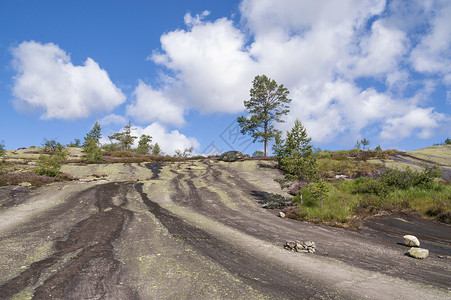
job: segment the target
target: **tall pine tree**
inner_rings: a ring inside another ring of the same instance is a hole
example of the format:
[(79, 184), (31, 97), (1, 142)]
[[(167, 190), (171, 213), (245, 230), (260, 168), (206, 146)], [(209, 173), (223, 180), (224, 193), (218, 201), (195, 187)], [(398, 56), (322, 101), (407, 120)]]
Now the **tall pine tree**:
[(264, 142), (264, 155), (268, 157), (268, 143), (272, 138), (276, 137), (279, 133), (274, 126), (276, 122), (285, 122), (280, 118), (289, 112), (288, 104), (292, 101), (288, 97), (289, 92), (282, 84), (278, 85), (275, 80), (272, 80), (264, 75), (256, 76), (253, 81), (253, 86), (250, 91), (250, 99), (244, 102), (245, 107), (249, 112), (249, 118), (242, 116), (237, 120), (243, 134), (249, 133), (255, 140), (253, 141)]

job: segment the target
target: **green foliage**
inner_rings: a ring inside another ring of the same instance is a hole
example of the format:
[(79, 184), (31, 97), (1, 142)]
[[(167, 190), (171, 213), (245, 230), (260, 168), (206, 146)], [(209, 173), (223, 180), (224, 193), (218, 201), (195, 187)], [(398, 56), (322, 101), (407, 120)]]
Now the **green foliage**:
[(109, 143), (111, 144), (104, 144), (101, 146), (101, 150), (102, 149), (109, 152), (119, 151), (120, 150), (120, 146), (119, 145), (114, 143)]
[(364, 194), (371, 194), (376, 195), (382, 198), (384, 198), (390, 193), (392, 189), (384, 182), (380, 180), (375, 179), (368, 177), (360, 177), (353, 181), (353, 184), (354, 188), (353, 193)]
[(161, 149), (158, 143), (156, 143), (152, 148), (152, 154), (156, 156), (163, 156), (164, 154), (164, 153)]
[(324, 180), (320, 179), (320, 180), (310, 184), (313, 198), (321, 203), (321, 209), (323, 209), (323, 201), (327, 196), (329, 192), (330, 188), (330, 187)]
[(418, 187), (426, 189), (430, 189), (434, 187), (435, 179), (441, 177), (442, 172), (437, 165), (432, 166), (425, 166), (423, 172), (417, 172), (412, 170), (408, 167), (404, 170), (392, 169), (388, 169), (382, 174), (381, 181), (388, 186), (400, 189), (407, 189), (411, 187)]
[(67, 151), (61, 151), (56, 154), (52, 155), (49, 155), (41, 154), (38, 161), (36, 172), (39, 175), (43, 175), (51, 177), (54, 177), (58, 175), (61, 167), (61, 165), (65, 160), (67, 155)]
[(1, 141), (0, 144), (0, 157), (2, 157), (5, 153), (5, 148), (4, 150), (5, 145), (4, 141)]
[(152, 147), (151, 145), (152, 137), (148, 135), (142, 134), (138, 143), (138, 148), (137, 146), (136, 152), (139, 154), (148, 154)]
[(380, 145), (378, 145), (375, 149), (376, 152), (382, 152), (382, 149)]
[(100, 145), (99, 147), (99, 141), (101, 137), (101, 127), (97, 121), (96, 121), (91, 130), (91, 131), (87, 133), (84, 139), (83, 149), (84, 155), (85, 160), (90, 163), (94, 163), (101, 162), (103, 161)]
[(74, 139), (74, 141), (73, 141), (68, 144), (67, 143), (67, 147), (79, 147), (81, 146), (81, 142), (80, 139)]
[(370, 146), (370, 141), (365, 138), (364, 138), (359, 142), (361, 142), (361, 146), (362, 144), (364, 151), (365, 149), (368, 150), (368, 148), (369, 144)]
[(265, 156), (268, 156), (268, 151), (267, 147), (268, 143), (271, 139), (275, 138), (278, 133), (274, 126), (274, 123), (279, 122), (284, 122), (281, 117), (289, 112), (288, 104), (292, 101), (288, 97), (289, 92), (282, 84), (278, 85), (275, 80), (272, 80), (264, 75), (256, 76), (253, 81), (253, 86), (250, 91), (250, 100), (244, 101), (244, 105), (249, 112), (249, 119), (241, 115), (237, 120), (243, 134), (249, 134), (255, 139), (253, 141), (264, 142), (265, 147), (264, 152)]
[(54, 140), (48, 140), (45, 138), (44, 137), (44, 141), (42, 144), (44, 148), (44, 152), (61, 152), (64, 148), (64, 147), (61, 143), (57, 142)]
[(123, 131), (115, 133), (111, 136), (107, 137), (111, 140), (116, 140), (118, 143), (121, 150), (130, 150), (132, 145), (133, 145), (134, 141), (137, 137), (131, 135), (131, 122), (130, 120), (128, 124), (124, 127)]
[(183, 152), (179, 150), (176, 150), (175, 153), (174, 157), (179, 158), (186, 158), (192, 155), (192, 152), (195, 150), (193, 149), (195, 148), (191, 147), (183, 150)]
[(318, 165), (315, 157), (313, 153), (312, 145), (309, 144), (311, 140), (308, 136), (305, 128), (299, 120), (296, 120), (293, 128), (287, 132), (287, 137), (285, 141), (279, 136), (281, 135), (276, 136), (276, 142), (273, 148), (274, 151), (279, 164), (279, 168), (285, 172), (284, 180), (278, 180), (278, 181), (282, 188), (287, 186), (287, 182), (297, 181), (299, 184), (303, 181), (307, 182), (318, 178)]
[(445, 141), (445, 144), (450, 145), (451, 145), (451, 139), (449, 138), (448, 137)]
[(355, 149), (360, 150), (362, 146), (361, 142), (357, 139), (356, 143), (354, 147)]
[(92, 143), (92, 141), (96, 141), (95, 142), (98, 147), (101, 136), (101, 128), (100, 124), (96, 121), (93, 126), (93, 127), (90, 132), (87, 133), (84, 139), (83, 147), (85, 148), (87, 142), (88, 144), (88, 142)]
[(86, 140), (85, 140), (83, 152), (84, 152), (84, 157), (87, 162), (92, 163), (102, 162), (103, 160), (101, 149), (98, 145), (96, 138), (92, 137), (91, 137)]
[(256, 150), (252, 155), (252, 157), (256, 158), (265, 156), (264, 152), (259, 150)]

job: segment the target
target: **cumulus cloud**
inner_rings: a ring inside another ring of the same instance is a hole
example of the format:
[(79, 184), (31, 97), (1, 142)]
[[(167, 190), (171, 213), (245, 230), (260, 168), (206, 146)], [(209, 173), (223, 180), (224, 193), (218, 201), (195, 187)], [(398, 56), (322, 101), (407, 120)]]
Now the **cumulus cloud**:
[(169, 96), (165, 94), (164, 90), (155, 90), (150, 86), (141, 81), (140, 81), (134, 92), (135, 102), (132, 104), (127, 106), (127, 114), (139, 122), (146, 123), (154, 121), (158, 121), (162, 123), (170, 124), (178, 126), (183, 125), (185, 122), (183, 115), (184, 111), (182, 106), (175, 103)]
[(204, 21), (199, 17), (193, 18), (189, 14), (185, 16), (185, 21), (189, 27), (187, 30), (176, 30), (163, 35), (161, 39), (162, 51), (153, 53), (151, 58), (154, 62), (163, 66), (175, 73), (174, 81), (170, 83), (172, 96), (184, 100), (184, 107), (197, 109), (205, 112), (222, 112), (235, 113), (243, 109), (243, 97), (248, 94), (249, 86), (255, 72), (253, 68), (254, 62), (245, 50), (246, 37), (240, 30), (233, 26), (233, 22), (225, 18), (219, 19), (214, 22)]
[(429, 33), (423, 36), (422, 37), (420, 43), (415, 47), (411, 53), (411, 60), (415, 70), (420, 72), (433, 73), (437, 72), (442, 74), (444, 82), (451, 86), (451, 20), (449, 16), (451, 15), (451, 3), (448, 1), (435, 1), (439, 3), (434, 11), (435, 18), (432, 18)]
[(434, 129), (439, 127), (438, 121), (445, 119), (444, 115), (433, 111), (432, 108), (425, 109), (419, 108), (414, 108), (405, 115), (388, 120), (385, 124), (381, 133), (380, 134), (383, 139), (391, 139), (404, 138), (410, 136), (414, 133), (418, 138), (428, 138), (432, 136)]
[(115, 114), (111, 114), (104, 117), (100, 120), (99, 119), (99, 124), (103, 126), (114, 125), (123, 125), (127, 123), (127, 119), (125, 117), (118, 115)]
[[(287, 129), (297, 117), (305, 124), (315, 142), (333, 142), (348, 137), (351, 142), (369, 130), (380, 139), (406, 138), (413, 135), (422, 138), (429, 138), (447, 116), (434, 110), (428, 98), (437, 88), (437, 84), (433, 84), (436, 74), (440, 75), (446, 85), (451, 83), (451, 24), (447, 17), (451, 12), (451, 3), (446, 1), (414, 1), (410, 2), (377, 0), (366, 1), (352, 0), (345, 1), (253, 0), (243, 0), (240, 5), (241, 21), (239, 25), (226, 18), (209, 21), (207, 12), (194, 16), (187, 14), (184, 19), (187, 28), (166, 33), (161, 38), (161, 50), (155, 51), (149, 58), (164, 68), (168, 79), (163, 89), (154, 91), (180, 110), (195, 109), (206, 113), (215, 112), (235, 113), (243, 110), (243, 100), (247, 99), (254, 75), (265, 74), (283, 84), (291, 91), (292, 107), (287, 123), (281, 125), (280, 129)], [(413, 118), (422, 118), (420, 122), (413, 122)]]
[[(133, 127), (132, 134), (139, 137), (143, 134), (152, 136), (152, 144), (158, 143), (163, 152), (170, 155), (174, 154), (176, 150), (182, 150), (192, 147), (196, 150), (199, 146), (199, 142), (193, 137), (188, 137), (176, 130), (169, 131), (162, 125), (156, 122), (155, 122), (150, 125), (146, 127)], [(138, 140), (135, 141), (135, 146), (137, 146)]]
[(41, 119), (74, 119), (87, 117), (94, 112), (105, 111), (110, 111), (115, 107), (123, 103), (127, 97), (114, 85), (110, 79), (107, 72), (100, 67), (93, 59), (87, 58), (84, 64), (80, 66), (73, 65), (69, 55), (63, 50), (53, 43), (42, 44), (34, 41), (29, 42), (23, 42), (16, 47), (12, 49), (13, 61), (13, 66), (17, 72), (14, 78), (13, 94), (16, 108), (42, 110)]

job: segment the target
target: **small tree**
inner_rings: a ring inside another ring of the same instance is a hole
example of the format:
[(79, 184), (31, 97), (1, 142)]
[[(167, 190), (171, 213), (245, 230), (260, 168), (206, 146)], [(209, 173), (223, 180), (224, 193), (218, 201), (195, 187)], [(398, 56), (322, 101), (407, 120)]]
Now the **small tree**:
[(89, 133), (87, 133), (84, 139), (84, 142), (83, 147), (85, 147), (85, 145), (88, 141), (88, 140), (92, 138), (96, 143), (97, 146), (99, 146), (99, 142), (101, 138), (101, 128), (100, 124), (96, 121), (93, 126), (93, 127)]
[[(277, 180), (281, 186), (283, 188), (288, 186), (287, 182), (297, 182), (300, 188), (303, 182), (307, 182), (314, 180), (318, 177), (318, 167), (315, 156), (313, 154), (313, 147), (309, 144), (311, 140), (308, 136), (305, 128), (299, 120), (296, 120), (293, 128), (287, 134), (286, 140), (283, 140), (280, 135), (276, 136), (276, 142), (273, 148), (277, 158), (280, 168), (286, 173), (283, 180)], [(302, 205), (302, 195), (300, 192), (300, 200)]]
[(252, 155), (252, 157), (256, 158), (261, 157), (265, 156), (264, 155), (264, 152), (259, 150), (256, 150)]
[(67, 143), (67, 147), (79, 147), (81, 146), (81, 142), (80, 139), (74, 139), (74, 141), (73, 141), (68, 144)]
[(363, 150), (366, 150), (364, 149), (368, 150), (368, 146), (370, 145), (370, 141), (365, 138), (360, 141), (362, 146), (363, 146)]
[(315, 200), (319, 200), (321, 205), (321, 209), (323, 209), (323, 198), (324, 200), (327, 196), (329, 191), (329, 187), (327, 183), (324, 180), (320, 179), (319, 180), (311, 184), (310, 185), (312, 193), (312, 197), (313, 196)]
[(152, 154), (156, 156), (160, 156), (164, 155), (164, 154), (161, 149), (158, 143), (156, 143), (152, 148)]
[(58, 153), (53, 155), (49, 155), (41, 154), (38, 160), (36, 172), (39, 175), (43, 175), (51, 177), (54, 177), (58, 175), (61, 167), (61, 165), (65, 160), (67, 155), (66, 151), (62, 151)]
[(152, 137), (148, 135), (142, 134), (138, 143), (138, 148), (137, 146), (136, 152), (140, 154), (148, 154), (152, 147), (151, 145)]
[(357, 139), (356, 143), (354, 147), (355, 149), (360, 150), (362, 146), (361, 142)]
[(284, 84), (279, 85), (274, 81), (264, 75), (256, 76), (253, 81), (253, 86), (250, 91), (250, 100), (244, 102), (245, 107), (249, 112), (250, 118), (248, 119), (241, 115), (237, 120), (243, 134), (249, 133), (254, 139), (254, 141), (264, 142), (264, 155), (268, 157), (268, 142), (277, 136), (278, 132), (274, 127), (274, 123), (279, 122), (285, 122), (280, 118), (289, 112), (288, 104), (292, 101), (288, 97), (289, 91), (282, 85)]
[(450, 145), (451, 143), (451, 139), (449, 138), (448, 137), (445, 141), (445, 144)]
[(101, 150), (99, 146), (99, 141), (101, 137), (101, 128), (97, 121), (96, 121), (93, 127), (90, 132), (87, 133), (84, 139), (83, 150), (85, 159), (89, 162), (93, 163), (102, 161), (103, 160)]
[(122, 150), (130, 150), (132, 145), (133, 145), (134, 141), (137, 137), (131, 135), (131, 121), (129, 121), (128, 125), (126, 125), (122, 131), (116, 133), (111, 136), (108, 136), (110, 140), (117, 140)]
[(42, 144), (44, 147), (44, 152), (61, 152), (64, 148), (61, 143), (57, 142), (54, 140), (47, 140), (45, 137), (44, 140)]
[(187, 148), (183, 150), (183, 152), (179, 151), (181, 150), (176, 150), (175, 153), (174, 157), (181, 158), (186, 158), (190, 156), (191, 156), (191, 155), (194, 150), (194, 148), (192, 147), (188, 148)]
[(5, 154), (5, 150), (4, 148), (5, 146), (4, 141), (1, 141), (0, 144), (0, 157), (1, 157)]

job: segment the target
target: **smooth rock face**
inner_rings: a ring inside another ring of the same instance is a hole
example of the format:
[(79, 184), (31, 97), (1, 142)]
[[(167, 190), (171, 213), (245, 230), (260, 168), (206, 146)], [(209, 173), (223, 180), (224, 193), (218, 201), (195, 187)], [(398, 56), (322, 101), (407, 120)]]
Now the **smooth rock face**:
[(415, 236), (411, 235), (406, 235), (402, 238), (404, 238), (404, 244), (407, 246), (415, 247), (419, 247), (420, 246), (420, 242), (419, 241)]
[(427, 258), (429, 254), (429, 250), (421, 248), (418, 248), (412, 247), (408, 252), (410, 256), (419, 259), (423, 259)]

